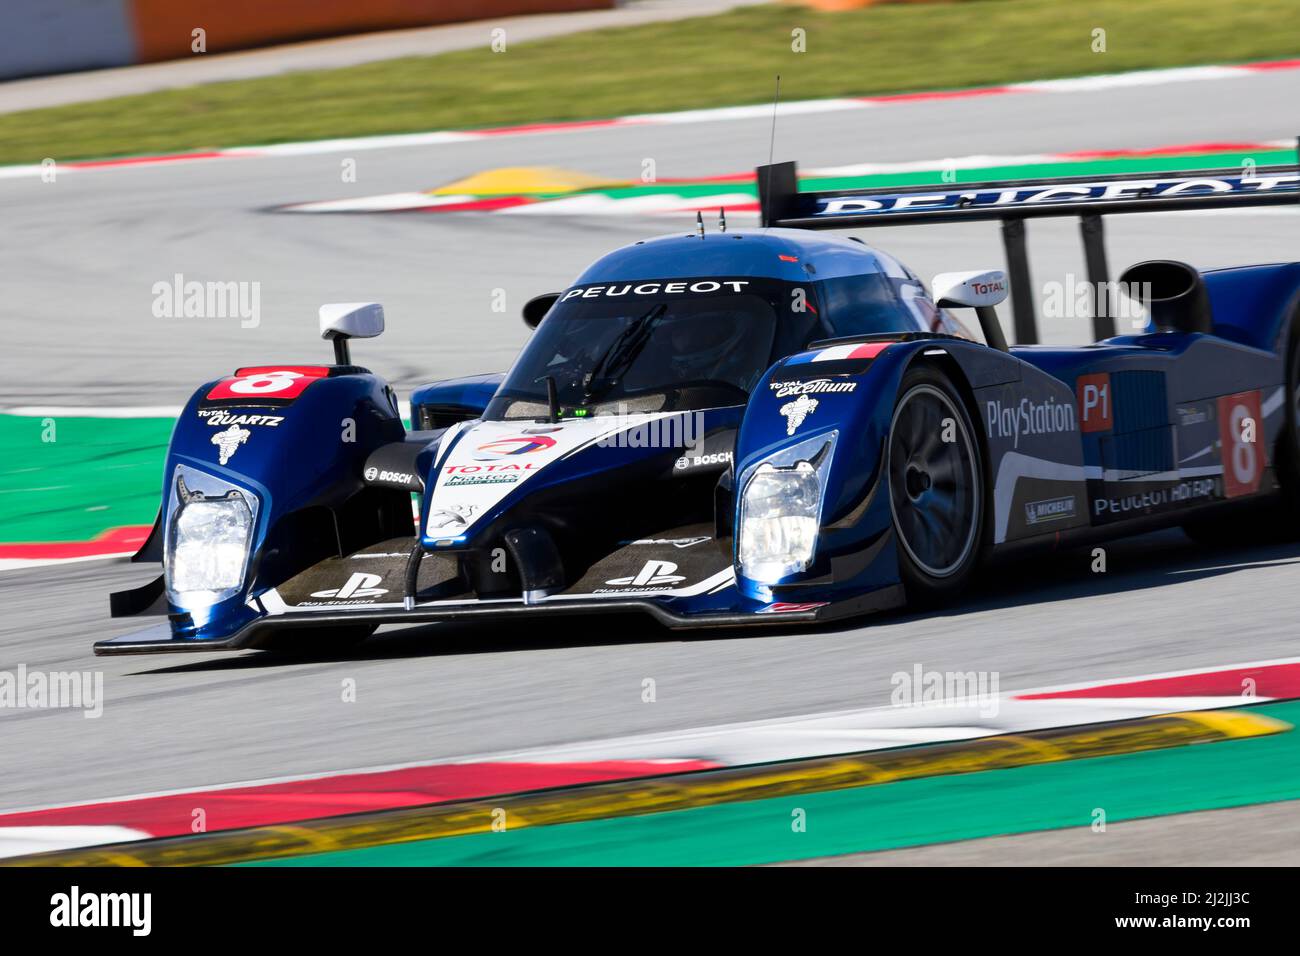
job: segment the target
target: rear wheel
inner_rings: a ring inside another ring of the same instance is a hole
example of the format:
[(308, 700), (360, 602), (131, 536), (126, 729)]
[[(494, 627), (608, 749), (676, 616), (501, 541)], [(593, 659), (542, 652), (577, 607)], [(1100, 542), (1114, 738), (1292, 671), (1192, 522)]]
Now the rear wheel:
[(961, 397), (946, 376), (931, 368), (917, 367), (905, 374), (892, 418), (888, 440), (887, 464), (893, 525), (898, 544), (901, 576), (910, 602), (935, 603), (952, 597), (965, 585), (978, 564), (982, 551), (985, 517), (983, 467), (979, 444)]
[(1284, 433), (1279, 442), (1276, 466), (1276, 473), (1283, 492), (1285, 513), (1288, 523), (1287, 531), (1294, 534), (1300, 528), (1300, 314), (1292, 319), (1291, 333), (1289, 337), (1284, 400), (1286, 411)]

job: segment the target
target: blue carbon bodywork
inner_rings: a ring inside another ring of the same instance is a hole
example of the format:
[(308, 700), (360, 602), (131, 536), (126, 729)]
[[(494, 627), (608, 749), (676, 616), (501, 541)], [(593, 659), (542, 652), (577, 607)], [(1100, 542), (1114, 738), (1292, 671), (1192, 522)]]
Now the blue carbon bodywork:
[[(212, 403), (205, 398), (222, 379), (206, 383), (189, 399), (174, 428), (164, 469), (162, 502), (171, 500), (177, 467), (186, 466), (229, 482), (256, 498), (259, 507), (245, 584), (239, 593), (208, 608), (197, 610), (169, 604), (175, 637), (187, 640), (222, 638), (260, 615), (247, 602), (302, 568), (291, 558), (266, 561), (268, 544), (279, 544), (281, 549), (292, 549), (292, 541), (275, 542), (276, 528), (286, 517), (315, 508), (331, 509), (340, 506), (362, 488), (362, 464), (377, 446), (402, 439), (404, 432), (391, 389), (378, 376), (360, 371), (319, 379), (288, 404), (263, 404), (253, 399), (235, 406)], [(284, 419), (274, 426), (250, 425), (251, 435), (224, 466), (212, 437), (219, 429), (200, 417), (200, 409), (238, 416), (256, 414)], [(163, 527), (168, 529), (170, 514), (163, 514)]]
[[(871, 339), (881, 346), (867, 359), (823, 360), (835, 343), (803, 344), (765, 370), (745, 405), (700, 412), (710, 442), (697, 460), (731, 466), (698, 473), (692, 456), (671, 449), (581, 444), (549, 459), (543, 470), (477, 509), (463, 534), (429, 531), (436, 482), (456, 454), (503, 440), (480, 421), (503, 376), (472, 376), (421, 386), (410, 395), (415, 429), (425, 413), (444, 417), (436, 429), (406, 436), (391, 389), (378, 376), (356, 369), (333, 369), (286, 405), (243, 401), (218, 404), (231, 415), (262, 414), (283, 418), (277, 425), (249, 424), (250, 436), (222, 466), (212, 424), (200, 415), (219, 380), (203, 385), (188, 402), (173, 433), (164, 471), (163, 502), (170, 500), (178, 467), (194, 469), (256, 498), (258, 508), (246, 578), (239, 593), (205, 610), (174, 606), (167, 634), (102, 642), (99, 653), (245, 646), (254, 628), (290, 623), (395, 622), (478, 616), (639, 609), (677, 627), (822, 620), (900, 604), (903, 594), (884, 458), (895, 404), (908, 369), (924, 363), (946, 376), (965, 403), (983, 463), (988, 552), (1057, 544), (1177, 523), (1200, 508), (1278, 492), (1277, 454), (1288, 425), (1286, 360), (1295, 326), (1300, 263), (1209, 271), (1203, 275), (1214, 316), (1213, 335), (1146, 329), (1079, 347), (1026, 346), (1003, 351), (931, 330)], [(619, 542), (629, 547), (662, 545), (621, 570), (597, 573), (588, 592), (555, 596), (535, 605), (514, 598), (402, 604), (400, 575), (340, 553), (336, 579), (350, 575), (379, 597), (373, 605), (274, 608), (320, 554), (300, 554), (297, 521), (304, 514), (338, 515), (371, 494), (407, 495), (400, 490), (379, 491), (365, 474), (372, 452), (402, 444), (423, 484), (417, 530), (403, 532), (438, 559), (486, 548), (512, 528), (536, 523), (563, 537), (580, 509), (598, 515), (647, 506), (627, 490), (659, 479), (666, 501), (690, 480), (714, 482), (714, 526), (707, 541)], [(887, 255), (855, 241), (790, 228), (652, 239), (611, 252), (582, 273), (573, 286), (725, 276), (756, 276), (810, 288), (816, 310), (822, 281), (839, 277), (910, 274)], [(834, 441), (823, 473), (818, 541), (810, 567), (769, 583), (750, 579), (738, 563), (737, 542), (744, 490), (760, 463)], [(678, 565), (714, 546), (735, 579), (695, 589)], [(1264, 440), (1253, 450), (1225, 446), (1224, 416), (1258, 408)], [(796, 423), (784, 411), (783, 386), (822, 377), (836, 386), (816, 393), (817, 407)], [(527, 420), (518, 428), (550, 440), (586, 425)], [(606, 586), (643, 577), (673, 583), (602, 596)], [(484, 469), (529, 458), (488, 451), (478, 460)], [(1253, 470), (1228, 481), (1238, 451)], [(351, 441), (339, 437), (351, 421)]]
[(497, 390), (504, 376), (500, 372), (446, 380), (418, 387), (413, 390), (410, 398), (412, 427), (421, 428), (421, 409), (435, 409), (458, 413), (464, 417), (472, 418), (481, 415)]

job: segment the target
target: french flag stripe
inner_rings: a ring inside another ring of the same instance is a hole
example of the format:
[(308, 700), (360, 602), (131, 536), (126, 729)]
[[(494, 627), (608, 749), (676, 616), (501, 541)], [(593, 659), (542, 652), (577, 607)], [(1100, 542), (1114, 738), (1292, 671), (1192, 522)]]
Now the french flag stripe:
[(814, 362), (851, 359), (872, 359), (876, 357), (887, 347), (889, 343), (871, 343), (869, 344), (848, 344), (835, 346), (822, 350), (813, 358)]

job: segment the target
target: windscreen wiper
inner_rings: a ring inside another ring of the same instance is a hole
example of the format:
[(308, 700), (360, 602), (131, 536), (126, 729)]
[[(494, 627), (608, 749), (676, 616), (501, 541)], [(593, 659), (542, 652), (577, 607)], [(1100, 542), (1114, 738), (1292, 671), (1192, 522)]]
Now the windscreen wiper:
[(605, 394), (617, 383), (619, 376), (629, 368), (649, 340), (655, 323), (667, 312), (667, 304), (661, 303), (630, 323), (615, 339), (593, 366), (584, 385), (584, 395), (587, 401)]

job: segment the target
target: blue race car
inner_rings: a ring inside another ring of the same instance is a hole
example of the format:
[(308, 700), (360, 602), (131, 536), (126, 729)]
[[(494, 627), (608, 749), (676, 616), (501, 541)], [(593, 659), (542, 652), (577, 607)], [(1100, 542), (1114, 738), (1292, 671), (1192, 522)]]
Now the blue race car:
[[(115, 616), (166, 609), (166, 624), (95, 644), (97, 654), (252, 648), (331, 650), (366, 638), (379, 624), (474, 619), (498, 621), (637, 610), (675, 628), (814, 622), (951, 598), (991, 555), (1084, 543), (1177, 524), (1210, 535), (1247, 509), (1288, 520), (1300, 495), (1300, 262), (1208, 271), (1170, 260), (1138, 263), (1120, 278), (1141, 321), (1127, 334), (1115, 334), (1116, 300), (1097, 294), (1092, 301), (1095, 342), (1075, 347), (1038, 347), (1025, 253), (1025, 221), (1038, 216), (1080, 216), (1090, 281), (1107, 282), (1100, 214), (1298, 202), (1300, 178), (1292, 167), (1115, 178), (1001, 182), (873, 192), (799, 193), (792, 162), (758, 169), (762, 229), (681, 234), (633, 244), (600, 258), (566, 290), (532, 300), (524, 317), (537, 330), (509, 372), (424, 385), (411, 394), (408, 432), (392, 387), (350, 359), (349, 340), (381, 333), (383, 310), (373, 302), (322, 307), (321, 334), (334, 343), (334, 364), (246, 367), (198, 388), (179, 418), (165, 463), (159, 521), (137, 560), (161, 561), (163, 573), (148, 585), (111, 596)], [(1001, 220), (1008, 269), (940, 275), (931, 294), (907, 266), (853, 238), (820, 235), (813, 230), (967, 220)], [(1009, 348), (994, 307), (1010, 293), (1018, 345)], [(974, 308), (981, 342), (948, 311)]]

